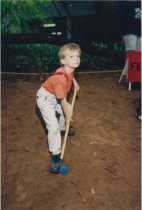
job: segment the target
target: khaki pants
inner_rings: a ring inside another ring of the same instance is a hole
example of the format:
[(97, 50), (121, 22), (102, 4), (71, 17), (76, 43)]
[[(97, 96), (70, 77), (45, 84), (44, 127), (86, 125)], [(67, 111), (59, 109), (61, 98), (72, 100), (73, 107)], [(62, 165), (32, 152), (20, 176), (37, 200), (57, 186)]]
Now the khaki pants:
[[(55, 96), (47, 91), (42, 87), (38, 90), (37, 94), (37, 98), (36, 99), (37, 105), (46, 124), (46, 127), (48, 131), (48, 139), (49, 151), (54, 155), (61, 153), (61, 136), (60, 131), (65, 130), (65, 120), (63, 112), (61, 105), (57, 100)], [(58, 120), (56, 116), (56, 115), (56, 111), (60, 116)], [(71, 106), (68, 102), (68, 108), (70, 112), (70, 109)]]

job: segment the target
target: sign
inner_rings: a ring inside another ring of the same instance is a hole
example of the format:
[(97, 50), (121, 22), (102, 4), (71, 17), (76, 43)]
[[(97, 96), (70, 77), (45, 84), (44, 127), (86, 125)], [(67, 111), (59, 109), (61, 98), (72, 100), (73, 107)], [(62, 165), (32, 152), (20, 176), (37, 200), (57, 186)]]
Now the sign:
[(129, 61), (128, 62), (128, 82), (141, 82), (141, 52), (133, 51), (129, 51), (128, 54)]

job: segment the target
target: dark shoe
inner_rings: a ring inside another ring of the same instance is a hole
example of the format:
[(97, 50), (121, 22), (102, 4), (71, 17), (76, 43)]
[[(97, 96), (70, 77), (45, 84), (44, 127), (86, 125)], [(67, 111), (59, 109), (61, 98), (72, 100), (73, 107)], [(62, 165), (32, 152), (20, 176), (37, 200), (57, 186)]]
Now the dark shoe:
[(55, 174), (59, 173), (60, 167), (60, 154), (58, 155), (52, 155), (51, 164), (49, 170), (50, 173), (54, 173)]
[[(73, 129), (69, 129), (68, 136), (74, 136), (75, 135), (75, 131)], [(65, 131), (61, 131), (61, 136), (65, 136)]]

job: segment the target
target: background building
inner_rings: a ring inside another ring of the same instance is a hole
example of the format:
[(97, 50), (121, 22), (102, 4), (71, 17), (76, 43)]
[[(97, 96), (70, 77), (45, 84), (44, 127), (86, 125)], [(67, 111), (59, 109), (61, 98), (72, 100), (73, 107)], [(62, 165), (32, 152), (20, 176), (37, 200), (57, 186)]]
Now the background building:
[[(47, 23), (43, 24), (37, 19), (31, 19), (29, 23), (31, 26), (31, 33), (11, 34), (2, 35), (2, 43), (53, 43), (57, 44), (71, 40), (76, 41), (84, 45), (90, 45), (94, 40), (98, 42), (118, 42), (120, 39), (118, 26), (117, 21), (117, 13), (119, 6), (120, 2), (116, 1), (87, 1), (51, 1), (51, 4), (42, 8), (44, 13), (47, 17)], [(49, 17), (51, 21), (49, 23)]]
[(46, 31), (50, 35), (55, 37), (59, 37), (70, 39), (78, 39), (84, 42), (92, 42), (93, 40), (100, 41), (118, 41), (119, 37), (118, 32), (117, 18), (118, 2), (114, 1), (58, 1), (60, 2), (53, 1), (51, 5), (47, 8), (46, 12), (52, 19), (55, 24), (53, 27), (45, 27), (40, 30)]

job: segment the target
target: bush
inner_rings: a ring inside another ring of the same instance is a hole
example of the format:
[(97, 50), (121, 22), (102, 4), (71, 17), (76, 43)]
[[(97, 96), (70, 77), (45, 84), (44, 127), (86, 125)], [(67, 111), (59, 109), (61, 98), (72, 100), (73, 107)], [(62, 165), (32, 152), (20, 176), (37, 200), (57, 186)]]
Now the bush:
[[(1, 67), (3, 72), (15, 72), (13, 71), (20, 72), (35, 72), (39, 73), (43, 72), (43, 73), (56, 71), (54, 70), (60, 66), (60, 65), (58, 57), (58, 51), (60, 46), (56, 45), (46, 44), (10, 44), (8, 45), (2, 45), (1, 52), (1, 59), (2, 57)], [(125, 54), (123, 46), (121, 46), (117, 43), (112, 44), (108, 44), (100, 42), (96, 43), (97, 42), (93, 42), (92, 45), (93, 52), (92, 54), (88, 54), (84, 52), (82, 53), (81, 60), (81, 64), (79, 68), (81, 70), (92, 70), (113, 69), (117, 69), (122, 67), (124, 63), (124, 54)]]
[(11, 45), (2, 45), (2, 51), (1, 49), (2, 55), (2, 71), (6, 71), (11, 72), (15, 71), (18, 72), (38, 72), (40, 63), (41, 63), (41, 68), (43, 72), (48, 72), (52, 71), (55, 67), (59, 66), (58, 58), (58, 54), (59, 46), (44, 44), (13, 44)]

